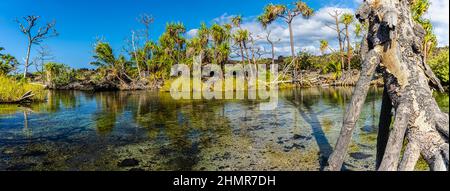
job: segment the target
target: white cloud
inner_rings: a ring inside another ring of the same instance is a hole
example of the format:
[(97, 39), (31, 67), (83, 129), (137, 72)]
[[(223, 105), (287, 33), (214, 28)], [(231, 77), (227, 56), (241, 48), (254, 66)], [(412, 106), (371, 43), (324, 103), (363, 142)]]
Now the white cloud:
[[(297, 54), (300, 51), (306, 51), (313, 54), (320, 54), (320, 40), (327, 40), (332, 48), (336, 50), (338, 49), (337, 32), (329, 27), (330, 25), (334, 27), (334, 19), (328, 14), (336, 10), (342, 13), (349, 13), (354, 14), (355, 10), (351, 8), (342, 8), (343, 5), (329, 5), (329, 6), (318, 9), (311, 18), (307, 19), (300, 17), (295, 18), (292, 24), (294, 34), (295, 50)], [(426, 17), (430, 19), (434, 26), (434, 30), (437, 36), (439, 42), (439, 46), (445, 46), (449, 44), (449, 0), (431, 0), (431, 5)], [(291, 52), (289, 37), (289, 30), (287, 24), (280, 20), (273, 23), (267, 28), (272, 31), (271, 33), (271, 37), (273, 41), (277, 41), (275, 45), (276, 56), (282, 55), (285, 56), (289, 56)], [(269, 50), (268, 44), (265, 40), (265, 36), (266, 32), (257, 21), (255, 16), (244, 17), (241, 27), (249, 30), (256, 39), (256, 46)], [(229, 23), (234, 15), (230, 15), (225, 13), (211, 22), (221, 24)], [(188, 37), (191, 37), (195, 35), (197, 30), (193, 29), (188, 32)], [(359, 4), (362, 0), (353, 0), (355, 3)], [(353, 31), (353, 25), (350, 31)], [(352, 32), (352, 38), (354, 38)]]
[[(330, 46), (337, 47), (338, 45), (336, 32), (326, 25), (333, 25), (335, 20), (328, 14), (333, 11), (337, 10), (342, 13), (354, 13), (353, 9), (334, 7), (325, 7), (316, 11), (316, 12), (311, 18), (307, 19), (300, 17), (295, 18), (292, 24), (293, 28), (295, 48), (296, 54), (300, 51), (306, 51), (315, 54), (320, 54), (319, 48), (320, 40), (329, 40)], [(268, 29), (272, 31), (271, 35), (273, 40), (280, 39), (280, 41), (276, 43), (276, 55), (291, 55), (289, 32), (287, 24), (281, 21), (278, 21), (271, 24)], [(265, 32), (260, 25), (255, 19), (253, 19), (242, 23), (242, 28), (248, 29), (255, 36), (265, 36)], [(264, 39), (260, 39), (257, 43), (264, 46), (268, 46)]]
[(438, 40), (439, 46), (448, 46), (449, 44), (449, 1), (447, 0), (431, 0), (431, 5), (425, 17), (430, 19), (434, 27), (434, 31), (437, 36)]
[(187, 38), (190, 38), (188, 39), (195, 37), (197, 35), (198, 31), (198, 29), (193, 29), (189, 30), (186, 34), (187, 34)]
[(228, 15), (228, 13), (224, 13), (224, 14), (219, 17), (218, 17), (214, 19), (213, 20), (214, 23), (221, 24), (230, 23), (231, 19), (236, 16), (234, 15)]

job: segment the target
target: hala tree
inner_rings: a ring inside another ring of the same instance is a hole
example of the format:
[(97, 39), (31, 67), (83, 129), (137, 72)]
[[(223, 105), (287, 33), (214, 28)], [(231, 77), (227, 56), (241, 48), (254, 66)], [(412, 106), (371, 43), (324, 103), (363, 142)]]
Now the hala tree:
[(186, 31), (184, 24), (179, 22), (177, 23), (169, 23), (166, 25), (166, 29), (165, 31), (161, 36), (159, 40), (159, 45), (160, 45), (163, 52), (161, 60), (162, 61), (171, 66), (171, 65), (179, 63), (184, 60), (185, 52), (185, 46), (186, 40), (184, 36), (184, 34)]
[[(232, 25), (238, 28), (233, 35), (233, 39), (238, 45), (240, 50), (241, 60), (244, 64), (245, 60), (244, 51), (245, 42), (248, 38), (248, 31), (241, 28), (242, 18), (243, 17), (239, 15), (234, 17), (231, 20)], [(248, 55), (247, 56), (248, 58)]]
[[(241, 53), (242, 62), (245, 62), (245, 57), (249, 58), (249, 56), (247, 46), (247, 42), (249, 38), (249, 34), (248, 30), (244, 29), (238, 29), (233, 35), (234, 42), (235, 40), (239, 45)], [(250, 60), (247, 61), (250, 63)], [(245, 51), (245, 55), (244, 57), (244, 53)]]
[[(265, 24), (269, 24), (274, 21), (280, 18), (288, 25), (290, 38), (291, 54), (294, 61), (296, 56), (295, 52), (294, 43), (294, 35), (292, 25), (293, 19), (300, 15), (305, 18), (309, 18), (313, 13), (313, 9), (308, 6), (305, 2), (300, 0), (293, 3), (293, 6), (289, 6), (278, 4), (277, 5), (271, 4), (267, 5), (264, 9), (264, 13), (260, 16), (260, 20), (263, 20)], [(297, 68), (295, 68), (293, 74), (293, 82), (298, 80)], [(302, 76), (300, 71), (300, 83), (302, 80)]]
[(213, 46), (214, 52), (214, 56), (216, 64), (219, 64), (224, 69), (224, 65), (228, 58), (230, 54), (230, 47), (229, 42), (231, 35), (231, 25), (225, 25), (213, 24), (210, 29), (210, 34), (212, 39), (214, 43), (214, 48)]

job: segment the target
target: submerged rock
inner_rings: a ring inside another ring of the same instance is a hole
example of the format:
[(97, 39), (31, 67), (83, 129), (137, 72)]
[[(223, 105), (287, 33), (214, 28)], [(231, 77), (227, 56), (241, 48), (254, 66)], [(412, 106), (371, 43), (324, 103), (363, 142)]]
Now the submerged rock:
[(3, 151), (3, 154), (7, 155), (14, 154), (14, 150), (6, 149)]
[(29, 170), (33, 167), (37, 165), (33, 163), (20, 163), (22, 164), (17, 164), (9, 167), (5, 170), (12, 171), (20, 171)]
[(133, 168), (128, 171), (137, 171), (135, 172), (142, 171), (146, 171), (144, 169), (138, 168)]
[(297, 134), (294, 134), (293, 139), (295, 140), (302, 139), (309, 140), (313, 138), (311, 137), (305, 136)]
[(289, 146), (285, 146), (284, 149), (285, 152), (289, 152), (291, 150), (295, 148), (301, 150), (299, 149), (303, 149), (307, 148), (303, 145), (299, 145), (301, 144), (294, 143), (293, 145)]
[(48, 153), (44, 151), (34, 150), (36, 151), (31, 151), (29, 152), (24, 154), (23, 156), (28, 157), (36, 157), (43, 156), (47, 154)]
[(358, 160), (366, 159), (372, 156), (373, 155), (363, 153), (361, 152), (357, 152), (353, 153), (350, 153), (350, 157), (351, 157)]
[(125, 159), (122, 161), (118, 163), (118, 167), (129, 167), (138, 166), (140, 162), (138, 162), (140, 161), (133, 158), (131, 159)]

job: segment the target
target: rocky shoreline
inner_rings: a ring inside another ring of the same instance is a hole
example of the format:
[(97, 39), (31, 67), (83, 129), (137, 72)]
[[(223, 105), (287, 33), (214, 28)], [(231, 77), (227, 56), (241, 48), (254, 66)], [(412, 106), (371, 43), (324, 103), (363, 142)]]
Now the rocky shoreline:
[[(123, 91), (146, 90), (156, 90), (167, 91), (161, 89), (165, 84), (164, 80), (159, 80), (151, 82), (147, 80), (133, 81), (127, 84), (113, 81), (105, 79), (97, 82), (91, 80), (77, 81), (71, 82), (66, 85), (62, 85), (58, 86), (54, 85), (45, 85), (46, 89), (55, 90), (68, 90), (91, 91)], [(321, 74), (318, 72), (304, 71), (304, 78), (303, 82), (302, 87), (331, 87), (354, 86), (359, 78), (359, 71), (355, 70), (350, 74), (346, 74), (347, 77), (342, 77), (338, 79), (335, 79), (334, 74)], [(379, 87), (383, 86), (383, 80), (379, 76), (375, 76), (373, 82), (372, 80), (372, 85)], [(287, 88), (296, 86), (290, 82), (283, 82), (279, 84), (280, 89)]]

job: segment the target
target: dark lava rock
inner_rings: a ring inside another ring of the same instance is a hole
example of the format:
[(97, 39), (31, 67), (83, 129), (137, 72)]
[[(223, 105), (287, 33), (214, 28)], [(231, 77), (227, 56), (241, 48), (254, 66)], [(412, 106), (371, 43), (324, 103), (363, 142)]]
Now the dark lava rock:
[(304, 149), (306, 147), (304, 145), (300, 145), (300, 144), (295, 143), (291, 146), (285, 146), (284, 148), (285, 152), (287, 152), (293, 149), (294, 148), (300, 149)]
[(276, 127), (281, 125), (280, 124), (275, 122), (268, 123), (270, 124), (268, 125), (272, 126)]
[(30, 163), (20, 163), (22, 164), (17, 164), (13, 166), (8, 167), (6, 170), (11, 171), (21, 171), (28, 170), (33, 167), (37, 165), (36, 164)]
[(250, 121), (253, 119), (246, 117), (240, 117), (239, 120), (245, 122)]
[(306, 137), (307, 136), (303, 136), (298, 134), (294, 134), (293, 139), (305, 139)]
[(366, 159), (372, 156), (372, 155), (359, 152), (354, 152), (356, 153), (350, 153), (350, 157), (351, 157), (358, 160)]
[(144, 169), (138, 168), (133, 168), (128, 171), (146, 171)]
[(253, 127), (249, 130), (253, 130), (252, 131), (264, 129), (264, 127), (256, 125), (255, 126), (251, 126)]
[(173, 152), (175, 152), (171, 149), (165, 148), (161, 148), (163, 149), (160, 149), (159, 154), (164, 155), (164, 156), (168, 155)]
[(223, 158), (223, 159), (227, 160), (231, 158), (231, 153), (228, 152), (224, 153)]
[(372, 125), (367, 125), (363, 127), (360, 129), (364, 132), (365, 132), (369, 133), (374, 132), (374, 131), (376, 128)]
[(49, 161), (45, 161), (41, 164), (45, 166), (49, 166), (53, 164), (55, 162)]
[(311, 137), (305, 136), (297, 134), (294, 134), (293, 139), (295, 140), (302, 139), (309, 140), (313, 138)]
[(37, 151), (32, 151), (24, 154), (23, 156), (28, 157), (36, 157), (43, 156), (47, 154), (47, 152), (36, 150)]
[(139, 165), (139, 161), (135, 159), (126, 159), (124, 160), (119, 163), (118, 164), (119, 167), (130, 167), (137, 166)]

